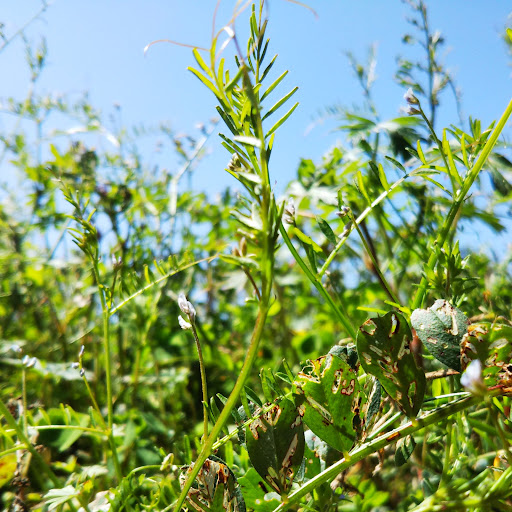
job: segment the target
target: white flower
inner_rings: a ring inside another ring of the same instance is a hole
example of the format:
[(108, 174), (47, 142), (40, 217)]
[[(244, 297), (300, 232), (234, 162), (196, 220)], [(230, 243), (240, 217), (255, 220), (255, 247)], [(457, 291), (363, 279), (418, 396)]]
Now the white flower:
[(414, 94), (412, 88), (409, 88), (404, 95), (404, 98), (407, 103), (411, 105), (417, 105), (419, 104), (419, 100), (418, 99)]
[(479, 359), (475, 359), (470, 363), (461, 377), (460, 381), (462, 386), (466, 388), (466, 390), (476, 395), (482, 395), (486, 388), (485, 387), (482, 376), (482, 364)]
[(188, 316), (191, 322), (194, 322), (196, 314), (196, 311), (193, 305), (187, 300), (185, 295), (183, 294), (185, 293), (180, 293), (178, 297), (178, 305), (180, 309), (184, 314)]
[(183, 319), (183, 317), (179, 316), (178, 315), (178, 319), (180, 327), (185, 330), (193, 328), (192, 327), (192, 325), (188, 322)]

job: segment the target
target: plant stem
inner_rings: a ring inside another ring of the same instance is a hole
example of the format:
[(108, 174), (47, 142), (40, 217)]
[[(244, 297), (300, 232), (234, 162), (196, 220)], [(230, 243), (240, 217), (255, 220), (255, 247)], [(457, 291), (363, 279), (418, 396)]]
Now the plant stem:
[(284, 225), (280, 223), (279, 229), (284, 241), (294, 258), (308, 278), (334, 312), (349, 335), (355, 340), (357, 336), (357, 331), (350, 321), (341, 311), (335, 303), (331, 296), (323, 286), (320, 280), (321, 276), (315, 276), (308, 266), (305, 263), (295, 248), (289, 237)]
[[(509, 118), (512, 114), (512, 100), (511, 100), (489, 138), (463, 183), (462, 187), (454, 197), (454, 201), (434, 243), (438, 247), (442, 247), (450, 232), (450, 230), (469, 191), (486, 161), (496, 142), (503, 130)], [(424, 276), (421, 280), (416, 294), (411, 307), (412, 311), (422, 306), (425, 297), (428, 284), (427, 278)], [(432, 271), (435, 266), (438, 258), (437, 251), (432, 251), (431, 255), (426, 265)]]
[(189, 490), (194, 480), (201, 469), (205, 461), (210, 454), (217, 437), (230, 416), (245, 382), (251, 371), (256, 358), (259, 344), (263, 331), (268, 311), (268, 304), (260, 303), (259, 310), (251, 340), (240, 374), (233, 389), (208, 437), (204, 443), (201, 451), (183, 486), (181, 493), (175, 505), (174, 511), (179, 512), (187, 496)]
[(201, 345), (198, 336), (194, 323), (193, 319), (189, 316), (189, 320), (191, 324), (191, 328), (194, 338), (198, 355), (199, 364), (200, 368), (201, 382), (203, 401), (203, 442), (205, 442), (208, 436), (208, 411), (207, 407), (208, 403), (208, 396), (206, 374), (204, 362)]
[(115, 469), (119, 482), (122, 478), (122, 473), (117, 453), (117, 449), (113, 433), (113, 405), (112, 382), (112, 369), (110, 339), (110, 314), (103, 287), (99, 278), (98, 259), (94, 257), (93, 262), (93, 271), (98, 288), (103, 312), (103, 347), (105, 355), (106, 388), (107, 396), (107, 414), (108, 436), (109, 442), (111, 449)]
[(9, 426), (15, 431), (18, 438), (24, 445), (23, 448), (29, 451), (32, 457), (36, 462), (40, 470), (45, 473), (48, 478), (50, 479), (54, 486), (60, 488), (62, 483), (53, 472), (52, 470), (32, 444), (22, 428), (16, 421), (2, 400), (0, 400), (0, 411)]
[(357, 222), (352, 212), (351, 211), (350, 215), (353, 225), (357, 231), (362, 241), (366, 251), (371, 260), (376, 273), (382, 287), (390, 299), (396, 304), (400, 304), (399, 300), (388, 283), (380, 269), (379, 264), (375, 257), (374, 252), (368, 243), (365, 237), (361, 231)]

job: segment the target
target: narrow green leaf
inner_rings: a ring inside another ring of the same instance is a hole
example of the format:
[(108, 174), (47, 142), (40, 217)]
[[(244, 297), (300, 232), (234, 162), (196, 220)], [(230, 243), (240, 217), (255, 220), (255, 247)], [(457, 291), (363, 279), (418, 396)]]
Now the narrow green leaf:
[(296, 102), (285, 115), (276, 122), (266, 134), (266, 138), (274, 134), (274, 133), (291, 115), (300, 103)]
[(316, 219), (316, 220), (322, 232), (329, 242), (333, 244), (335, 246), (337, 242), (337, 238), (329, 224), (323, 219), (319, 216), (317, 214)]
[(363, 176), (361, 171), (357, 171), (356, 178), (359, 191), (361, 192), (369, 205), (372, 203), (372, 202), (367, 191)]
[(418, 138), (417, 143), (417, 151), (419, 158), (424, 165), (427, 165), (427, 162), (424, 155), (423, 151), (421, 147), (420, 141)]
[(443, 149), (447, 157), (448, 163), (448, 171), (453, 181), (454, 180), (460, 185), (462, 185), (462, 180), (455, 165), (454, 160), (449, 141), (447, 139), (446, 134), (446, 130), (443, 130), (443, 139), (442, 143)]
[(220, 98), (220, 94), (213, 83), (199, 71), (194, 68), (190, 67), (186, 68), (195, 75), (219, 100)]
[(399, 162), (395, 159), (389, 156), (386, 156), (384, 157), (399, 169), (406, 174), (406, 170), (404, 166)]
[(264, 120), (270, 116), (286, 102), (298, 89), (298, 87), (295, 87), (287, 94), (271, 107), (269, 111), (263, 116), (262, 120)]
[(223, 110), (220, 106), (217, 106), (216, 109), (219, 114), (230, 131), (235, 135), (237, 135), (239, 131), (235, 126), (233, 122), (229, 116)]
[(381, 163), (379, 163), (378, 166), (378, 172), (380, 181), (383, 187), (386, 191), (389, 191), (390, 187), (389, 183), (386, 176), (384, 169)]
[(238, 83), (243, 74), (246, 69), (244, 65), (243, 65), (238, 68), (238, 69), (237, 73), (235, 75), (225, 87), (225, 92), (229, 94), (232, 90)]
[(394, 462), (396, 467), (399, 467), (406, 463), (411, 456), (413, 452), (416, 445), (413, 435), (410, 435), (403, 438), (399, 439), (396, 446), (395, 458)]
[(262, 103), (266, 97), (277, 87), (286, 76), (288, 73), (288, 71), (284, 71), (267, 89), (263, 94), (260, 99)]
[(202, 57), (198, 49), (194, 48), (193, 51), (193, 55), (196, 61), (203, 70), (207, 75), (208, 77), (213, 78), (215, 78), (214, 77), (211, 70)]
[(290, 226), (290, 230), (293, 235), (297, 236), (301, 242), (313, 248), (314, 251), (318, 253), (323, 253), (323, 252), (322, 248), (317, 245), (312, 239), (295, 226)]
[(263, 72), (260, 78), (260, 83), (264, 81), (266, 77), (272, 68), (276, 60), (278, 55), (275, 55), (270, 62)]

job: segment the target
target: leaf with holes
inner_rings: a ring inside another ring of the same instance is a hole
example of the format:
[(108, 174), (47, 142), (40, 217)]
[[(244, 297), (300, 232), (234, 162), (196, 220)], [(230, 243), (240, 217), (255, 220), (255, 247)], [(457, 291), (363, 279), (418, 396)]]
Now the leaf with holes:
[(305, 368), (298, 375), (295, 385), (298, 393), (304, 395), (304, 423), (321, 439), (337, 450), (344, 452), (351, 448), (357, 436), (355, 425), (359, 426), (361, 422), (359, 413), (363, 396), (357, 378), (357, 372), (343, 359), (331, 353), (310, 362), (310, 366)]
[(423, 401), (426, 381), (424, 372), (418, 365), (410, 349), (412, 338), (412, 333), (405, 319), (400, 313), (390, 312), (382, 317), (374, 318), (367, 321), (361, 326), (357, 338), (356, 344), (361, 364), (366, 372), (375, 376), (389, 395), (409, 417), (414, 417), (418, 412)]
[[(229, 467), (225, 464), (223, 460), (213, 455), (211, 455), (204, 463), (196, 478), (193, 487), (188, 491), (187, 499), (190, 509), (200, 512), (206, 509), (214, 511), (221, 510), (232, 512), (246, 512), (245, 502), (238, 482), (234, 474)], [(182, 488), (193, 467), (193, 463), (189, 466), (183, 466), (179, 481)]]
[(264, 480), (276, 491), (280, 494), (287, 493), (291, 486), (295, 475), (302, 462), (304, 451), (304, 431), (301, 412), (293, 402), (287, 399), (283, 399), (268, 412), (261, 413), (259, 408), (255, 413), (256, 419), (246, 427), (245, 433), (247, 450), (252, 464)]
[(434, 357), (447, 366), (457, 371), (461, 371), (461, 341), (467, 331), (468, 319), (461, 311), (444, 300), (440, 299), (435, 301), (431, 307), (425, 310), (417, 309), (411, 314), (411, 323), (415, 330), (419, 338), (428, 350)]

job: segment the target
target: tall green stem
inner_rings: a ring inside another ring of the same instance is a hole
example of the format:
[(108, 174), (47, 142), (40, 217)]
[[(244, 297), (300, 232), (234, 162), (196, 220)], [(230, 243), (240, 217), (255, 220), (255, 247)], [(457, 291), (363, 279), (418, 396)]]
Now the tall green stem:
[(109, 442), (111, 449), (116, 475), (120, 481), (122, 478), (122, 473), (117, 453), (117, 449), (113, 433), (113, 405), (112, 382), (112, 371), (110, 337), (110, 315), (109, 310), (102, 285), (99, 276), (99, 272), (97, 264), (97, 258), (93, 262), (93, 270), (99, 291), (103, 314), (103, 345), (105, 357), (106, 384), (107, 400), (107, 414), (108, 436)]
[(174, 511), (179, 512), (187, 496), (189, 490), (194, 480), (201, 469), (205, 461), (211, 453), (214, 444), (223, 427), (229, 419), (231, 412), (235, 407), (239, 396), (245, 382), (251, 371), (257, 355), (259, 343), (260, 342), (269, 308), (267, 304), (262, 303), (261, 301), (255, 326), (247, 353), (239, 376), (232, 391), (208, 437), (204, 443), (201, 451), (183, 486), (182, 491), (175, 506)]
[[(512, 100), (511, 100), (479, 155), (477, 160), (469, 172), (461, 188), (454, 196), (454, 201), (434, 243), (435, 246), (442, 247), (446, 240), (462, 205), (470, 189), (477, 177), (504, 128), (509, 118), (512, 114)], [(420, 282), (419, 286), (411, 307), (412, 310), (419, 308), (423, 303), (425, 296), (428, 283), (427, 278), (423, 277)], [(433, 269), (437, 263), (438, 251), (432, 251), (431, 255), (426, 265), (429, 269)]]

